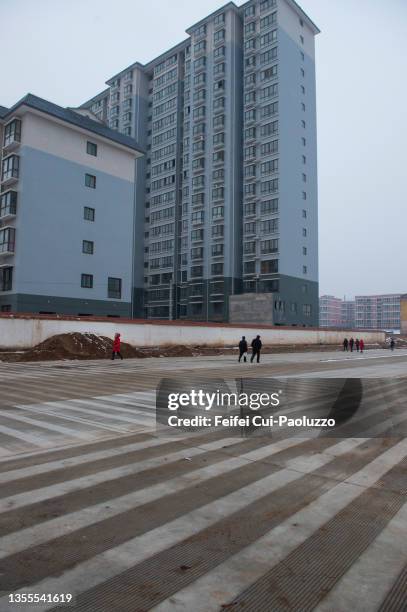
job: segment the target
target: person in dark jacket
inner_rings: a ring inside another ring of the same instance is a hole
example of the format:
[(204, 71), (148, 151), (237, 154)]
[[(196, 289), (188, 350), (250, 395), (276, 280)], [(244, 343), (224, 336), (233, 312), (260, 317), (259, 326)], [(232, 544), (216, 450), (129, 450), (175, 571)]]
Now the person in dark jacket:
[(261, 362), (260, 361), (260, 354), (262, 346), (262, 341), (261, 343), (260, 335), (257, 335), (255, 339), (253, 339), (251, 344), (252, 350), (251, 363), (254, 359), (257, 355), (257, 363)]
[(240, 362), (243, 355), (244, 362), (248, 361), (247, 360), (247, 356), (248, 346), (245, 336), (241, 336), (243, 337), (239, 343), (239, 357), (238, 361)]
[(344, 351), (348, 351), (348, 340), (346, 337), (343, 341), (343, 349)]
[(114, 338), (113, 345), (112, 355), (111, 359), (114, 360), (116, 355), (118, 355), (122, 361), (123, 358), (121, 354), (121, 340), (120, 333), (116, 333)]
[(349, 341), (350, 351), (353, 352), (354, 342), (354, 340), (352, 336), (351, 339)]
[(358, 338), (357, 337), (355, 341), (356, 351), (359, 352), (360, 342)]
[(395, 341), (393, 337), (390, 342), (390, 347), (391, 351), (393, 351), (395, 346)]
[(362, 339), (360, 339), (359, 344), (360, 352), (363, 353), (364, 349), (364, 340)]

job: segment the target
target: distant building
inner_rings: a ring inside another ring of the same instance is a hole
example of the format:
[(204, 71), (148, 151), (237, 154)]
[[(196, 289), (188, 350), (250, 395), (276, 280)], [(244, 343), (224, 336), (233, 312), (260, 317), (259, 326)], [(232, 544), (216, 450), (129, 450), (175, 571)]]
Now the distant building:
[(400, 329), (400, 294), (386, 294), (382, 295), (374, 295), (370, 296), (366, 295), (355, 297), (355, 323), (357, 328), (396, 330)]
[[(141, 288), (135, 284), (132, 253), (135, 222), (135, 161), (142, 153), (134, 139), (109, 128), (85, 111), (66, 109), (29, 94), (9, 109), (0, 106), (0, 311), (131, 317), (134, 303)], [(139, 259), (143, 257), (141, 245)]]
[(342, 299), (329, 295), (325, 295), (320, 297), (319, 302), (319, 323), (320, 327), (342, 327)]
[(349, 300), (341, 300), (341, 326), (347, 328), (351, 328), (355, 327), (355, 301)]

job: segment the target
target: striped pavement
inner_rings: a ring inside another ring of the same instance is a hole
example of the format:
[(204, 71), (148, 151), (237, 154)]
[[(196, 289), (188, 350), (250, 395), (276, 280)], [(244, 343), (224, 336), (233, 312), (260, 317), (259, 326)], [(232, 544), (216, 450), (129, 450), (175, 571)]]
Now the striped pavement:
[[(6, 392), (0, 396), (0, 612), (67, 609), (55, 603), (11, 604), (9, 595), (72, 593), (74, 603), (67, 608), (81, 612), (207, 612), (225, 610), (260, 612), (298, 611), (337, 612), (359, 611), (399, 612), (407, 610), (407, 550), (405, 545), (407, 520), (407, 438), (388, 434), (392, 427), (407, 423), (407, 413), (400, 395), (406, 380), (391, 378), (385, 390), (373, 379), (363, 397), (373, 399), (371, 411), (357, 420), (357, 436), (346, 438), (305, 438), (278, 436), (232, 437), (227, 430), (175, 436), (154, 431), (155, 386), (168, 365), (135, 370), (130, 360), (106, 382), (107, 364), (77, 365), (67, 375), (49, 365), (34, 364), (31, 369), (13, 363), (2, 383)], [(309, 398), (310, 408), (318, 405), (318, 393), (329, 388), (322, 379)], [(294, 416), (302, 401), (301, 390), (288, 409)], [(197, 369), (197, 381), (208, 379), (208, 373)], [(256, 370), (262, 376), (270, 375), (270, 367)], [(232, 366), (223, 373), (233, 376)]]

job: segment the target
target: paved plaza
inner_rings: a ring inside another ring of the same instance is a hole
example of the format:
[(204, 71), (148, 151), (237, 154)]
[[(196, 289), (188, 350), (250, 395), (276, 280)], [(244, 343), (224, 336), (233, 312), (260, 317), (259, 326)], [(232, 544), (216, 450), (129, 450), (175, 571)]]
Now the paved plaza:
[[(10, 595), (73, 594), (69, 609), (81, 612), (204, 612), (226, 610), (261, 612), (299, 611), (338, 612), (360, 611), (401, 612), (407, 610), (407, 441), (404, 436), (407, 419), (407, 350), (379, 350), (350, 354), (337, 351), (263, 355), (261, 364), (237, 364), (237, 356), (139, 359), (120, 361), (91, 361), (0, 364), (0, 611), (63, 610), (63, 605), (50, 601), (33, 604), (11, 603)], [(236, 437), (214, 430), (179, 437), (155, 431), (155, 390), (163, 377), (204, 385), (213, 378), (233, 379), (302, 377), (306, 379), (353, 378), (372, 379), (367, 394), (375, 405), (373, 422), (361, 423), (357, 437)], [(389, 384), (383, 386), (374, 380), (386, 378)]]

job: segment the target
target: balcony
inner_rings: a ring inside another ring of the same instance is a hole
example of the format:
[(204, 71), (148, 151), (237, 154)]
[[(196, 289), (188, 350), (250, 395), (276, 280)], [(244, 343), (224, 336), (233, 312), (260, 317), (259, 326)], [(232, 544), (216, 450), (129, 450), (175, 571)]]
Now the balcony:
[(21, 142), (21, 119), (14, 119), (6, 124), (4, 129), (3, 146), (3, 156), (8, 155), (19, 147)]
[(17, 209), (17, 191), (8, 190), (10, 191), (3, 192), (0, 196), (0, 220), (4, 221), (15, 217)]
[(2, 159), (4, 160), (2, 162), (1, 183), (3, 189), (14, 184), (18, 181), (19, 177), (19, 155), (12, 154)]
[(14, 255), (15, 249), (15, 229), (11, 227), (5, 227), (0, 230), (0, 256), (10, 256)]

